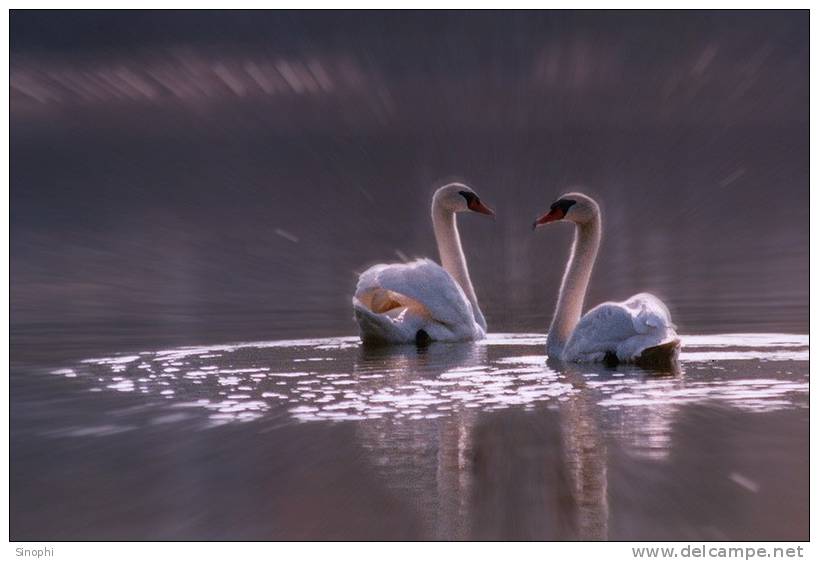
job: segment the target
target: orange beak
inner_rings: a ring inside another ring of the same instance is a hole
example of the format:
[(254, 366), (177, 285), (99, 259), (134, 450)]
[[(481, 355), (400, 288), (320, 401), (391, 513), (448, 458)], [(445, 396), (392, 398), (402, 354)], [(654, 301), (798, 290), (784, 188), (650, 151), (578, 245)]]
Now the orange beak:
[(495, 217), (495, 212), (481, 201), (474, 199), (468, 203), (468, 208), (472, 211), (482, 214)]
[(558, 207), (556, 207), (545, 214), (536, 219), (533, 225), (533, 230), (537, 228), (538, 226), (563, 219), (565, 216), (565, 212)]

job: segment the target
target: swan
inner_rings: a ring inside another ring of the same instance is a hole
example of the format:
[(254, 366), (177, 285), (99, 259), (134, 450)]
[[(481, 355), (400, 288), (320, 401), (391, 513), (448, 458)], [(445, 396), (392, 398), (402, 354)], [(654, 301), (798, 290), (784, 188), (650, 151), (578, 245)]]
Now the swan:
[(556, 310), (547, 337), (547, 354), (552, 358), (567, 362), (629, 362), (648, 366), (669, 364), (675, 362), (680, 350), (680, 341), (667, 308), (659, 298), (647, 293), (638, 294), (622, 302), (605, 302), (593, 308), (581, 317), (585, 296), (601, 239), (601, 214), (598, 204), (590, 197), (581, 193), (573, 192), (562, 195), (548, 210), (534, 222), (533, 229), (549, 223), (563, 221), (573, 222), (575, 226), (574, 240), (559, 292)]
[(410, 343), (425, 344), (431, 341), (455, 342), (482, 339), (486, 332), (486, 321), (480, 309), (470, 278), (457, 227), (456, 213), (471, 212), (494, 216), (494, 212), (484, 204), (474, 190), (462, 183), (452, 183), (437, 189), (433, 196), (431, 210), (433, 228), (442, 266), (429, 259), (420, 259), (407, 263), (375, 265), (360, 275), (352, 302), (361, 337), (364, 343), (397, 344)]

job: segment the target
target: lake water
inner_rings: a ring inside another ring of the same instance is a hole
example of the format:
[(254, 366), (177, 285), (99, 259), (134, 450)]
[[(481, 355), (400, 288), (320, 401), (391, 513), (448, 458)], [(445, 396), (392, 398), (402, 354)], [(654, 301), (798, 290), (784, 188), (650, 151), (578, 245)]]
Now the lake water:
[(794, 335), (747, 335), (685, 336), (679, 368), (666, 372), (547, 362), (542, 335), (496, 334), (479, 343), (367, 349), (354, 337), (212, 345), (93, 357), (50, 370), (13, 375), (12, 503), (14, 539), (548, 539), (685, 540), (806, 539), (808, 535), (808, 338)]
[[(808, 537), (809, 26), (807, 12), (559, 12), (324, 13), (276, 12), (17, 12), (12, 14), (10, 148), (10, 267), (11, 537), (16, 540), (99, 539), (804, 539)], [(436, 255), (428, 209), (433, 189), (450, 180), (466, 181), (497, 211), (497, 221), (467, 215), (458, 220), (470, 271), (492, 335), (480, 343), (373, 350), (359, 347), (350, 302), (358, 273), (375, 263)], [(667, 303), (684, 342), (679, 369), (671, 372), (554, 364), (545, 359), (545, 337), (571, 241), (571, 228), (558, 225), (531, 233), (531, 221), (561, 193), (579, 186), (602, 204), (603, 239), (586, 306), (649, 290)]]

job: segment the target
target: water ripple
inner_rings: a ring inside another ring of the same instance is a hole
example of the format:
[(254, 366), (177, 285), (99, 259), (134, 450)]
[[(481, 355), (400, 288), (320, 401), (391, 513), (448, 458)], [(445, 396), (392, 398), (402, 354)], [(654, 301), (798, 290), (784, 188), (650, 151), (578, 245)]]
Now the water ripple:
[[(808, 391), (807, 374), (795, 374), (783, 366), (809, 360), (808, 336), (777, 334), (685, 336), (680, 369), (674, 372), (649, 372), (632, 367), (609, 368), (598, 365), (568, 365), (550, 362), (542, 352), (546, 337), (535, 334), (495, 334), (476, 344), (434, 345), (422, 350), (411, 347), (366, 350), (355, 337), (245, 343), (188, 347), (84, 360), (75, 366), (54, 370), (52, 374), (89, 381), (93, 390), (148, 394), (166, 401), (172, 408), (196, 408), (206, 411), (210, 424), (253, 421), (277, 410), (298, 421), (363, 421), (373, 419), (420, 420), (436, 418), (469, 409), (486, 411), (556, 404), (579, 392), (594, 392), (594, 400), (600, 408), (619, 410), (716, 401), (749, 410), (764, 411), (806, 403)], [(782, 363), (781, 376), (755, 378), (753, 366), (763, 362)], [(164, 422), (178, 418), (170, 414)]]

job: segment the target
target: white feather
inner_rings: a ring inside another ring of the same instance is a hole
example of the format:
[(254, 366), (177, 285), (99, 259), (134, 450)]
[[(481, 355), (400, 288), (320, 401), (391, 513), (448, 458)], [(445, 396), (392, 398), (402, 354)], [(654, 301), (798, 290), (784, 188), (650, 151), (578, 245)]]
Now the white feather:
[(475, 320), (472, 307), (461, 288), (450, 275), (438, 264), (428, 259), (419, 259), (409, 263), (375, 265), (364, 272), (360, 277), (353, 300), (354, 313), (364, 340), (391, 343), (413, 343), (420, 329), (427, 332), (430, 338), (437, 341), (463, 341), (483, 338), (485, 333)]
[(567, 361), (590, 362), (603, 360), (607, 354), (614, 353), (620, 361), (629, 362), (638, 358), (645, 349), (666, 343), (678, 339), (667, 308), (657, 297), (647, 293), (640, 293), (623, 302), (606, 302), (595, 307), (585, 314), (578, 323), (564, 349), (562, 358)]
[(358, 322), (362, 339), (366, 342), (395, 343), (414, 343), (427, 337), (418, 338), (422, 329), (432, 341), (467, 341), (485, 337), (486, 327), (469, 274), (457, 226), (456, 213), (471, 211), (493, 214), (469, 187), (460, 183), (451, 183), (436, 190), (432, 200), (431, 215), (436, 242), (442, 266), (426, 258), (407, 263), (374, 265), (361, 275), (353, 300), (355, 318)]

